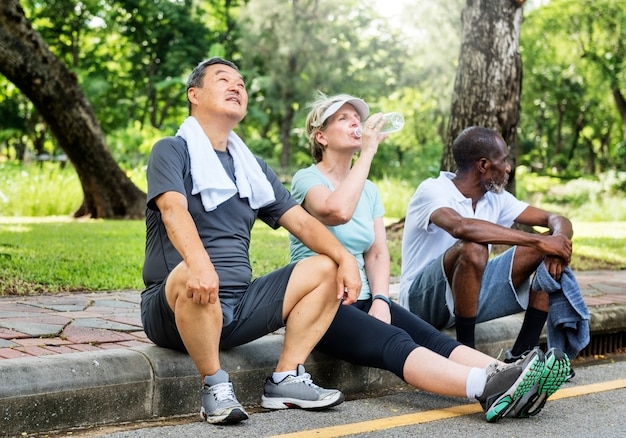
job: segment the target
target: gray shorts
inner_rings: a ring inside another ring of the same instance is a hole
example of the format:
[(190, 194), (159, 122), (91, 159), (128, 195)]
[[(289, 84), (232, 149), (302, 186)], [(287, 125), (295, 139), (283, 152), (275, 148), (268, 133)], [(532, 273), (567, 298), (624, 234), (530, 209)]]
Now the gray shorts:
[[(282, 316), (284, 297), (289, 280), (296, 263), (294, 263), (252, 281), (246, 290), (240, 291), (236, 294), (239, 298), (234, 303), (232, 299), (223, 299), (220, 290), (220, 299), (225, 320), (220, 339), (220, 349), (226, 349), (247, 343), (285, 326)], [(165, 294), (165, 282), (144, 290), (141, 295), (141, 315), (143, 327), (147, 337), (157, 345), (187, 352), (176, 326), (174, 313), (167, 302)], [(235, 294), (231, 291), (226, 294), (232, 297)]]
[[(496, 257), (488, 261), (484, 274), (479, 297), (477, 323), (483, 322), (525, 311), (528, 305), (530, 286), (530, 278), (515, 290), (511, 278), (511, 273), (515, 246)], [(423, 271), (415, 278), (409, 289), (408, 296), (409, 310), (439, 329), (449, 328), (454, 325), (454, 302), (451, 289), (443, 267), (443, 254), (425, 267)]]

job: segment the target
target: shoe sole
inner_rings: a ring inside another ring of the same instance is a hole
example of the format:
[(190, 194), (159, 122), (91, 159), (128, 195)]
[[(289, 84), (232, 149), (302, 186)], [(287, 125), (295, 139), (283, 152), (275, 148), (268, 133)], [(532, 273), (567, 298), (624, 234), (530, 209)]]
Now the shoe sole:
[(264, 395), (262, 397), (261, 407), (268, 409), (293, 409), (297, 408), (305, 410), (320, 410), (336, 406), (340, 404), (344, 401), (344, 394), (340, 392), (337, 392), (336, 396), (331, 398), (322, 400), (306, 400), (290, 398), (268, 397)]
[(234, 408), (230, 411), (222, 415), (208, 415), (202, 406), (200, 413), (201, 418), (202, 418), (209, 423), (214, 424), (222, 423), (223, 424), (231, 424), (240, 422), (248, 419), (249, 417), (247, 413), (243, 410), (239, 408)]
[(511, 413), (511, 416), (518, 418), (525, 418), (537, 415), (543, 408), (548, 398), (557, 391), (568, 378), (571, 369), (569, 359), (564, 352), (557, 353), (551, 348), (545, 356), (545, 367), (538, 382), (533, 387), (533, 389), (526, 394), (520, 399)]
[(487, 422), (495, 422), (507, 414), (520, 398), (530, 391), (539, 380), (545, 367), (544, 362), (543, 355), (535, 351), (531, 354), (535, 356), (529, 364), (524, 368), (515, 382), (509, 389), (493, 402), (485, 414)]

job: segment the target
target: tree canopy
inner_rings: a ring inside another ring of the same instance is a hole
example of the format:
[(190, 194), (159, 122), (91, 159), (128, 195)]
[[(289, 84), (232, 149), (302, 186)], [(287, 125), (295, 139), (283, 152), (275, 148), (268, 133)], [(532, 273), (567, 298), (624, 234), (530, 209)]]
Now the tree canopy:
[[(392, 175), (415, 184), (439, 170), (444, 147), (455, 129), (450, 129), (456, 68), (468, 59), (472, 47), (462, 44), (462, 32), (475, 32), (491, 23), (466, 19), (472, 26), (462, 30), (462, 10), (477, 2), (453, 1), (405, 2), (401, 14), (390, 18), (379, 12), (373, 0), (207, 0), (6, 0), (2, 5), (3, 20), (0, 34), (0, 154), (4, 160), (26, 161), (29, 156), (67, 154), (80, 175), (85, 191), (100, 185), (115, 185), (102, 176), (88, 177), (96, 168), (124, 182), (123, 170), (144, 166), (151, 146), (158, 137), (173, 134), (186, 115), (185, 84), (187, 75), (199, 61), (213, 55), (225, 56), (240, 65), (251, 95), (248, 116), (238, 129), (252, 149), (286, 174), (310, 161), (302, 129), (307, 108), (317, 89), (327, 93), (349, 92), (367, 100), (374, 111), (402, 111), (407, 121), (405, 128), (388, 139), (373, 164), (373, 178)], [(570, 1), (524, 2), (519, 51), (523, 70), (519, 122), (508, 125), (519, 141), (518, 161), (537, 172), (567, 176), (592, 175), (609, 170), (623, 170), (626, 153), (625, 48), (626, 12), (621, 1), (607, 0)], [(31, 33), (19, 33), (8, 14), (16, 6), (24, 9), (22, 26)], [(36, 48), (15, 45), (22, 38), (21, 44), (36, 42), (39, 58), (24, 59)], [(37, 79), (53, 75), (59, 80), (38, 88)], [(73, 120), (72, 133), (51, 119)], [(137, 192), (132, 184), (110, 197)], [(484, 31), (487, 37), (498, 34), (496, 27)], [(60, 100), (56, 106), (49, 101), (53, 94)], [(94, 166), (94, 156), (106, 163)], [(70, 96), (79, 106), (68, 104)], [(89, 131), (93, 137), (79, 137)]]

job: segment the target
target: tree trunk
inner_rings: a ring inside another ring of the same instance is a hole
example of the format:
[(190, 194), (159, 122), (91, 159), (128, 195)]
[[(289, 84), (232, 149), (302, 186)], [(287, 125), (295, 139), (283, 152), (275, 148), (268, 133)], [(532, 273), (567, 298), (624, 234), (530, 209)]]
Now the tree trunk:
[(287, 169), (290, 163), (291, 157), (291, 140), (290, 136), (294, 112), (292, 108), (287, 108), (287, 114), (280, 120), (279, 125), (279, 129), (281, 142), (282, 146), (280, 160), (280, 165), (281, 169)]
[[(440, 169), (454, 171), (456, 168), (451, 151), (452, 140), (466, 127), (477, 125), (498, 130), (511, 149), (510, 159), (514, 171), (517, 146), (516, 130), (519, 120), (522, 77), (522, 68), (521, 57), (518, 51), (523, 13), (521, 6), (524, 1), (504, 0), (468, 0), (462, 14), (463, 33), (459, 60), (445, 145)], [(507, 190), (514, 192), (514, 173), (512, 171)]]
[(28, 97), (40, 113), (78, 173), (84, 196), (82, 204), (74, 216), (90, 216), (94, 218), (139, 218), (145, 215), (145, 193), (135, 186), (119, 167), (106, 147), (105, 138), (91, 106), (79, 85), (76, 76), (57, 58), (53, 55), (39, 33), (32, 28), (18, 0), (3, 0), (0, 6), (0, 71)]
[(622, 138), (626, 143), (626, 100), (620, 89), (616, 86), (613, 86), (611, 90), (617, 108), (622, 122)]

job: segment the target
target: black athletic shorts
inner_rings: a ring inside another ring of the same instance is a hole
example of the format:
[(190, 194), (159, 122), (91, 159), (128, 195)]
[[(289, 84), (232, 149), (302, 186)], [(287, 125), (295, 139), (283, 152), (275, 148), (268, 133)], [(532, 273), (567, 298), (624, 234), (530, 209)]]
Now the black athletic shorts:
[[(282, 315), (284, 297), (287, 285), (296, 263), (293, 263), (252, 281), (235, 306), (228, 309), (222, 300), (223, 314), (232, 315), (232, 320), (222, 329), (220, 345), (221, 350), (244, 344), (273, 332), (285, 325)], [(141, 317), (144, 330), (148, 338), (157, 345), (185, 352), (186, 350), (176, 326), (174, 312), (168, 305), (165, 294), (165, 282), (144, 290), (141, 295)]]

